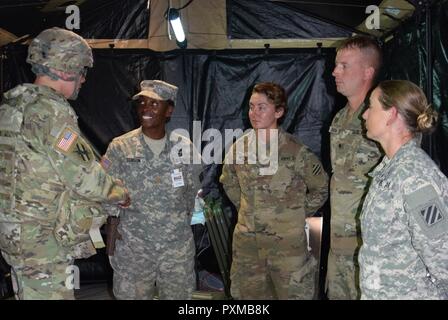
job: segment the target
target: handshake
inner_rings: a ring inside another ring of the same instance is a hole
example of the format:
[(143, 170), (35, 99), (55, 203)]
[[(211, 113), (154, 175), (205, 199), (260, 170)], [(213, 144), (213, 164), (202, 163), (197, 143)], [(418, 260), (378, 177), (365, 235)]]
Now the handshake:
[(109, 202), (112, 203), (117, 203), (120, 208), (127, 208), (131, 205), (131, 201), (128, 190), (124, 186), (123, 182), (119, 179), (115, 179), (113, 186), (111, 187), (107, 196)]

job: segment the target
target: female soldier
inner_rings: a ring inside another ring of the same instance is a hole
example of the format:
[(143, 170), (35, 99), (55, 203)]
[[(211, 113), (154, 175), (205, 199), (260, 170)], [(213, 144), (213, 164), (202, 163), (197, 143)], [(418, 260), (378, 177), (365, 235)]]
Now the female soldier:
[[(312, 299), (314, 295), (315, 273), (317, 269), (316, 261), (307, 250), (305, 231), (305, 218), (320, 208), (327, 198), (328, 178), (320, 162), (314, 154), (294, 137), (278, 127), (278, 122), (286, 112), (286, 94), (282, 87), (273, 83), (259, 83), (253, 89), (249, 104), (249, 117), (253, 128), (235, 142), (227, 154), (220, 180), (228, 196), (238, 209), (238, 218), (233, 237), (233, 259), (231, 269), (231, 292), (233, 297), (239, 299)], [(232, 160), (236, 152), (236, 165)], [(269, 159), (261, 159), (268, 154)], [(237, 161), (243, 158), (244, 164)], [(265, 165), (270, 162), (269, 168)]]
[(386, 155), (378, 166), (371, 174), (373, 181), (365, 200), (361, 220), (363, 244), (359, 253), (361, 299), (443, 299), (448, 297), (448, 180), (431, 159), (418, 145), (418, 136), (423, 132), (432, 131), (438, 116), (429, 105), (421, 89), (409, 81), (391, 80), (380, 83), (371, 94), (369, 107), (363, 115), (366, 123), (368, 137), (380, 143)]

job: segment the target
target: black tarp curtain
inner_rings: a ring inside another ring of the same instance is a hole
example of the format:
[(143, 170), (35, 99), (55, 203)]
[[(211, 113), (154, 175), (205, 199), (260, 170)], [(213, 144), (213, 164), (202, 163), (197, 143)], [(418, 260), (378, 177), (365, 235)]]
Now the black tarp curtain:
[[(431, 11), (432, 48), (431, 57), (433, 65), (432, 90), (432, 105), (439, 113), (440, 120), (438, 128), (432, 135), (424, 136), (422, 146), (439, 165), (444, 173), (448, 176), (448, 154), (445, 148), (448, 143), (448, 117), (447, 113), (448, 107), (448, 29), (446, 23), (448, 19), (448, 0), (438, 2), (432, 6)], [(384, 50), (385, 56), (384, 79), (407, 79), (417, 84), (424, 90), (426, 86), (428, 73), (426, 61), (427, 51), (425, 45), (426, 33), (424, 12), (417, 12), (415, 17), (401, 25), (394, 34), (394, 38), (390, 41), (385, 43)]]
[[(202, 132), (209, 128), (216, 128), (222, 132), (226, 129), (246, 128), (250, 126), (247, 116), (248, 101), (253, 84), (263, 81), (272, 81), (284, 86), (288, 94), (288, 112), (282, 124), (288, 131), (295, 134), (317, 154), (321, 154), (322, 143), (321, 139), (323, 127), (330, 122), (333, 111), (335, 90), (331, 77), (331, 65), (334, 58), (334, 50), (324, 50), (319, 54), (316, 49), (304, 50), (272, 50), (268, 53), (256, 50), (213, 52), (190, 51), (164, 54), (139, 50), (105, 49), (107, 50), (94, 50), (94, 68), (89, 71), (77, 101), (72, 103), (79, 117), (80, 125), (86, 135), (102, 154), (111, 139), (137, 127), (133, 102), (131, 98), (139, 89), (139, 82), (144, 79), (162, 79), (179, 87), (178, 97), (174, 113), (168, 125), (170, 129), (183, 128), (192, 131), (192, 120), (201, 121)], [(7, 88), (24, 81), (32, 81), (32, 75), (24, 61), (26, 54), (26, 47), (16, 47), (10, 49), (5, 65), (8, 81), (4, 82)]]

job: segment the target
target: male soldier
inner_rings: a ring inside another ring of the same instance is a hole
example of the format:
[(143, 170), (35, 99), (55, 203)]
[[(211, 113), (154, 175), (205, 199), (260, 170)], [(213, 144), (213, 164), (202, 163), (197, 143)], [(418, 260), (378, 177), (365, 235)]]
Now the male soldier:
[(254, 130), (250, 130), (233, 144), (226, 156), (220, 180), (229, 198), (235, 205), (238, 210), (238, 218), (233, 237), (233, 259), (231, 269), (231, 295), (237, 299), (311, 299), (315, 297), (315, 279), (318, 263), (308, 251), (305, 230), (305, 218), (314, 213), (324, 204), (328, 194), (328, 178), (320, 162), (314, 154), (294, 137), (278, 127), (278, 122), (286, 112), (286, 94), (282, 87), (273, 83), (259, 83), (253, 89), (249, 104), (249, 118)]
[[(122, 213), (109, 211), (112, 215), (120, 213), (120, 223), (118, 229), (122, 239), (117, 241), (114, 255), (109, 258), (114, 271), (113, 290), (117, 299), (150, 299), (154, 297), (156, 284), (159, 299), (190, 299), (196, 284), (195, 279), (194, 261), (195, 251), (192, 232), (190, 225), (192, 211), (196, 194), (199, 188), (198, 176), (194, 172), (191, 158), (193, 147), (191, 141), (175, 133), (166, 130), (165, 125), (173, 112), (178, 88), (163, 81), (155, 80), (143, 80), (141, 84), (141, 91), (132, 98), (137, 101), (137, 113), (142, 127), (114, 139), (109, 146), (102, 163), (109, 173), (122, 179), (127, 184), (134, 204)], [(182, 150), (175, 148), (180, 144)]]
[(57, 28), (43, 30), (29, 45), (27, 61), (36, 75), (35, 83), (19, 85), (6, 93), (0, 109), (0, 151), (2, 160), (0, 170), (2, 182), (0, 192), (0, 247), (6, 260), (13, 267), (13, 284), (17, 299), (74, 299), (69, 266), (73, 264), (74, 258), (86, 257), (96, 252), (89, 237), (90, 232), (93, 241), (98, 242), (98, 227), (106, 221), (99, 202), (107, 201), (126, 205), (129, 200), (127, 192), (119, 181), (109, 176), (95, 160), (90, 144), (81, 136), (75, 113), (66, 99), (75, 99), (85, 78), (87, 67), (92, 67), (92, 52), (85, 40), (72, 32)]
[(333, 171), (330, 186), (331, 220), (331, 242), (328, 260), (327, 285), (327, 295), (329, 299), (340, 299), (349, 300), (359, 298), (357, 248), (361, 243), (359, 225), (358, 221), (364, 198), (367, 192), (369, 180), (367, 174), (379, 161), (381, 153), (377, 144), (365, 137), (361, 116), (365, 108), (364, 102), (368, 93), (372, 87), (381, 65), (381, 50), (375, 40), (365, 37), (353, 37), (344, 41), (337, 51), (334, 73), (337, 91), (349, 99), (346, 106), (337, 113), (330, 128), (331, 138), (331, 160)]

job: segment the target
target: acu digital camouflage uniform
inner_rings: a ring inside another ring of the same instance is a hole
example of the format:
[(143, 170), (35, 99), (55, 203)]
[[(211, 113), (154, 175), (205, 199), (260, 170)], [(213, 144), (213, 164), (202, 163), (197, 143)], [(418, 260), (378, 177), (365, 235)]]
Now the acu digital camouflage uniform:
[(359, 255), (361, 299), (448, 299), (448, 180), (424, 151), (416, 145), (415, 140), (411, 140), (400, 148), (391, 160), (386, 157), (371, 174), (373, 181), (365, 200), (361, 218), (361, 226), (363, 242)]
[[(104, 166), (108, 168), (108, 172), (122, 179), (128, 188), (132, 199), (132, 206), (120, 213), (120, 223), (118, 229), (123, 239), (117, 241), (114, 255), (109, 258), (114, 271), (114, 294), (119, 299), (152, 299), (154, 295), (154, 283), (156, 282), (160, 299), (190, 299), (196, 285), (194, 265), (195, 250), (190, 222), (195, 196), (199, 188), (198, 175), (191, 164), (176, 163), (170, 158), (171, 148), (179, 142), (170, 142), (170, 137), (175, 141), (182, 141), (183, 146), (193, 147), (191, 141), (174, 133), (166, 132), (166, 144), (159, 157), (155, 157), (143, 137), (142, 129), (138, 128), (113, 140), (110, 144), (103, 160)], [(172, 174), (175, 170), (181, 170), (185, 186), (173, 187)]]
[(363, 200), (368, 189), (369, 179), (367, 174), (379, 161), (381, 153), (377, 144), (365, 137), (361, 116), (365, 108), (363, 104), (350, 118), (348, 105), (337, 113), (330, 128), (331, 138), (331, 160), (333, 173), (330, 184), (331, 222), (331, 244), (328, 258), (327, 279), (327, 294), (329, 299), (338, 299), (351, 300), (359, 298), (357, 249), (361, 243), (359, 228), (359, 215), (361, 211)]
[[(108, 176), (96, 160), (89, 144), (81, 135), (76, 115), (64, 96), (49, 87), (24, 83), (5, 93), (3, 103), (0, 108), (0, 246), (6, 261), (13, 267), (13, 283), (18, 299), (73, 299), (73, 290), (65, 284), (70, 272), (66, 268), (73, 264), (74, 258), (87, 257), (95, 253), (89, 234), (93, 221), (99, 226), (106, 220), (98, 202), (108, 200), (124, 200), (127, 194), (124, 188), (115, 184), (115, 180)], [(92, 64), (90, 49), (81, 37), (65, 30), (54, 28), (42, 32), (30, 45), (28, 60), (34, 67), (45, 68), (37, 63), (69, 71)], [(82, 52), (90, 53), (90, 60)], [(45, 59), (53, 59), (48, 65)]]
[[(255, 142), (255, 132), (251, 130), (240, 138), (244, 140), (244, 164), (232, 164), (227, 153), (220, 180), (228, 196), (238, 210), (238, 218), (233, 237), (233, 260), (231, 268), (231, 295), (237, 299), (314, 299), (315, 293), (317, 262), (307, 249), (307, 241), (305, 231), (305, 218), (320, 208), (328, 197), (328, 178), (319, 160), (303, 145), (294, 137), (279, 128), (278, 143), (278, 169), (274, 175), (260, 175), (259, 169), (263, 167), (257, 160), (257, 164), (248, 164), (248, 145)], [(235, 155), (237, 141), (232, 147), (231, 152)]]

